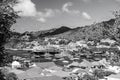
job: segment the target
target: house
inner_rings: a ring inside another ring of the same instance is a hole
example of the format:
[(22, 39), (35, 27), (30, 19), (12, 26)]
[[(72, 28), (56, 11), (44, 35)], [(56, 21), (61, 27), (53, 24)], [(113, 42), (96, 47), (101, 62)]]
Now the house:
[(92, 66), (92, 64), (88, 61), (84, 59), (79, 65), (80, 67), (91, 68)]
[(24, 40), (28, 41), (30, 37), (30, 36), (26, 34), (20, 38), (22, 39), (20, 40)]
[(87, 44), (88, 46), (92, 46), (96, 43), (93, 41), (88, 41)]
[(103, 60), (91, 62), (93, 68), (94, 67), (100, 67), (101, 66), (103, 68), (108, 66), (110, 64), (105, 60), (107, 59), (101, 59)]
[(96, 66), (100, 66), (101, 64), (97, 61), (95, 61), (91, 63), (93, 67), (94, 66), (95, 67)]
[(38, 66), (34, 63), (29, 67), (36, 67)]
[(72, 72), (76, 74), (80, 74), (78, 75), (81, 76), (84, 74), (86, 74), (90, 72), (86, 69), (79, 69), (81, 68), (77, 69), (77, 68), (72, 71)]
[(120, 72), (119, 74), (113, 75), (111, 75), (107, 77), (104, 78), (107, 80), (120, 80)]
[(61, 77), (61, 78), (70, 76), (70, 73), (72, 72), (68, 72), (60, 70), (58, 71), (57, 71), (53, 73), (50, 73), (53, 75)]
[(107, 39), (103, 39), (99, 42), (105, 43), (106, 43), (106, 42), (110, 44), (113, 44), (117, 41), (112, 40), (108, 38)]
[(46, 53), (45, 52), (44, 57), (49, 58), (47, 57), (52, 57), (53, 55), (49, 53)]
[(109, 66), (110, 63), (108, 62), (107, 61), (105, 58), (101, 60), (100, 59), (99, 63), (104, 66), (106, 67)]
[(110, 46), (108, 45), (99, 44), (101, 45), (97, 45), (96, 48), (110, 48)]
[(53, 66), (48, 68), (51, 70), (59, 71), (62, 70), (62, 67), (57, 66)]
[(88, 46), (86, 42), (84, 41), (77, 41), (76, 44), (78, 46), (88, 48)]
[(79, 66), (80, 63), (76, 62), (74, 62), (68, 65), (67, 66), (67, 67), (74, 66), (76, 67)]
[(77, 44), (73, 42), (70, 42), (68, 45), (69, 48), (73, 48), (77, 46)]
[(21, 67), (21, 66), (20, 62), (16, 61), (13, 61), (11, 65), (13, 67), (11, 68), (16, 68)]
[(120, 73), (120, 67), (118, 66), (109, 66), (107, 67), (109, 71), (112, 71), (116, 73)]

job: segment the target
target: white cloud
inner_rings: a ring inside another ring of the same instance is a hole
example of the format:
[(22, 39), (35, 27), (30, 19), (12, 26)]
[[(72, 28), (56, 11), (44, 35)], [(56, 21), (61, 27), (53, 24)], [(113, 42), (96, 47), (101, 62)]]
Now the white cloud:
[(22, 16), (35, 16), (37, 11), (36, 8), (35, 4), (30, 0), (18, 0), (19, 3), (17, 4), (13, 7), (15, 11), (20, 11), (19, 15)]
[(82, 12), (82, 16), (86, 19), (89, 20), (93, 18), (86, 12)]
[[(104, 0), (81, 0), (86, 3), (87, 3), (95, 1), (99, 3), (106, 1)], [(119, 1), (120, 1), (120, 0), (116, 0)]]
[(80, 15), (80, 11), (78, 10), (73, 10), (69, 9), (72, 5), (73, 7), (73, 3), (72, 2), (68, 2), (66, 3), (62, 6), (62, 10), (56, 9), (44, 9), (44, 11), (37, 11), (36, 6), (31, 0), (18, 0), (19, 3), (17, 4), (13, 7), (15, 11), (19, 11), (21, 12), (17, 14), (24, 17), (35, 17), (38, 21), (42, 22), (46, 22), (48, 18), (54, 17), (57, 13), (57, 15), (64, 12), (74, 15)]
[(36, 6), (31, 0), (18, 0), (19, 3), (17, 4), (13, 7), (15, 11), (19, 11), (18, 15), (20, 16), (29, 17), (36, 17), (38, 21), (42, 22), (46, 22), (47, 20), (46, 19), (54, 16), (56, 12), (57, 14), (59, 11), (59, 10), (45, 9), (43, 10), (45, 11), (37, 11)]
[(81, 0), (84, 2), (90, 2), (92, 0)]
[(55, 15), (55, 11), (51, 9), (45, 9), (45, 12), (39, 12), (41, 11), (37, 12), (37, 16), (35, 17), (38, 17), (38, 21), (42, 22), (46, 22), (46, 19), (54, 16)]
[(46, 21), (46, 19), (44, 18), (41, 18), (37, 19), (37, 20), (43, 23), (47, 22)]
[(68, 2), (64, 4), (62, 8), (62, 11), (67, 13), (74, 14), (79, 14), (81, 12), (78, 10), (70, 10), (69, 7), (73, 6), (73, 3), (72, 2)]
[(69, 3), (65, 3), (62, 8), (63, 11), (66, 12), (70, 12), (69, 7), (73, 5), (72, 2), (67, 2)]
[(37, 16), (47, 18), (45, 17), (50, 17), (54, 16), (54, 11), (51, 9), (45, 9), (45, 12), (40, 12), (40, 10), (37, 14)]

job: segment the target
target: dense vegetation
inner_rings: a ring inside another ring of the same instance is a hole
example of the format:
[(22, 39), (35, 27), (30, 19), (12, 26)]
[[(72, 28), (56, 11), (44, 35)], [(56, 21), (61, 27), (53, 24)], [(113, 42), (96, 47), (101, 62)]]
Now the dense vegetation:
[(70, 40), (75, 41), (77, 41), (82, 39), (83, 40), (90, 41), (94, 40), (92, 41), (98, 41), (104, 38), (108, 38), (113, 39), (118, 42), (119, 42), (120, 38), (120, 25), (119, 27), (120, 23), (120, 19), (119, 16), (118, 16), (113, 19), (108, 20), (110, 21), (104, 21), (100, 23), (96, 23), (89, 26), (78, 27), (76, 28), (71, 29), (66, 27), (62, 27), (54, 29), (47, 30), (43, 31), (33, 32), (26, 32), (22, 34), (16, 33), (14, 32), (12, 37), (11, 40), (12, 42), (13, 40), (13, 43), (17, 41), (18, 42), (19, 40), (20, 42), (22, 37), (27, 35), (27, 36), (31, 37), (28, 39), (31, 41), (36, 39), (40, 39), (46, 37), (55, 37), (60, 38), (64, 39), (63, 38), (72, 41)]
[[(8, 57), (6, 53), (4, 51), (4, 47), (5, 43), (9, 40), (11, 32), (10, 29), (12, 25), (16, 22), (16, 20), (18, 17), (17, 13), (12, 9), (14, 8), (12, 8), (15, 3), (17, 3), (16, 0), (0, 0), (0, 67), (6, 65), (6, 64), (8, 61), (7, 62)], [(0, 76), (1, 80), (5, 79), (1, 77), (4, 75), (1, 74), (1, 70), (0, 73), (1, 75)]]
[[(117, 24), (119, 19), (115, 18), (116, 19), (112, 19), (108, 21), (105, 21), (103, 22), (90, 25), (91, 26), (79, 27), (77, 28), (62, 34), (58, 35), (58, 37), (62, 37), (68, 39), (77, 41), (75, 40), (78, 40), (83, 39), (87, 41), (91, 40), (98, 41), (101, 39), (106, 38), (111, 38), (115, 40), (119, 40), (119, 24)], [(116, 28), (116, 32), (115, 30)]]

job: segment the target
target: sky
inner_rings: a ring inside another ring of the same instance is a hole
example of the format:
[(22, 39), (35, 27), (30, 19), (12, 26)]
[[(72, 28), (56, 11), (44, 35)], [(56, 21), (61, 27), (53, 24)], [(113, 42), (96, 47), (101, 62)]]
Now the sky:
[(18, 2), (20, 2), (13, 7), (15, 11), (21, 11), (17, 14), (22, 18), (17, 19), (17, 23), (12, 26), (11, 30), (19, 32), (31, 31), (35, 31), (46, 30), (53, 28), (57, 28), (63, 26), (67, 26), (72, 28), (79, 27), (92, 24), (96, 22), (99, 22), (108, 20), (114, 17), (112, 13), (113, 13), (113, 11), (119, 10), (120, 6), (120, 0), (18, 0)]

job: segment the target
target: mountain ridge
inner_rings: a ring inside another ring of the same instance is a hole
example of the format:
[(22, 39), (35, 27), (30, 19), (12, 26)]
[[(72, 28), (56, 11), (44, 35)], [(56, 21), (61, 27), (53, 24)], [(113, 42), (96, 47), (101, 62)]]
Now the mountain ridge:
[(95, 40), (107, 37), (110, 37), (111, 36), (110, 31), (111, 30), (113, 29), (115, 21), (115, 19), (109, 19), (111, 20), (100, 22), (101, 23), (97, 23), (90, 25), (81, 27), (71, 28), (64, 26), (58, 27), (60, 28), (55, 28), (47, 30), (32, 32), (28, 32), (28, 31), (23, 33), (20, 35), (18, 36), (21, 37), (26, 35), (30, 36), (30, 38), (34, 40), (34, 39), (38, 38), (51, 37), (64, 38), (70, 40), (77, 40), (81, 39), (90, 40)]

